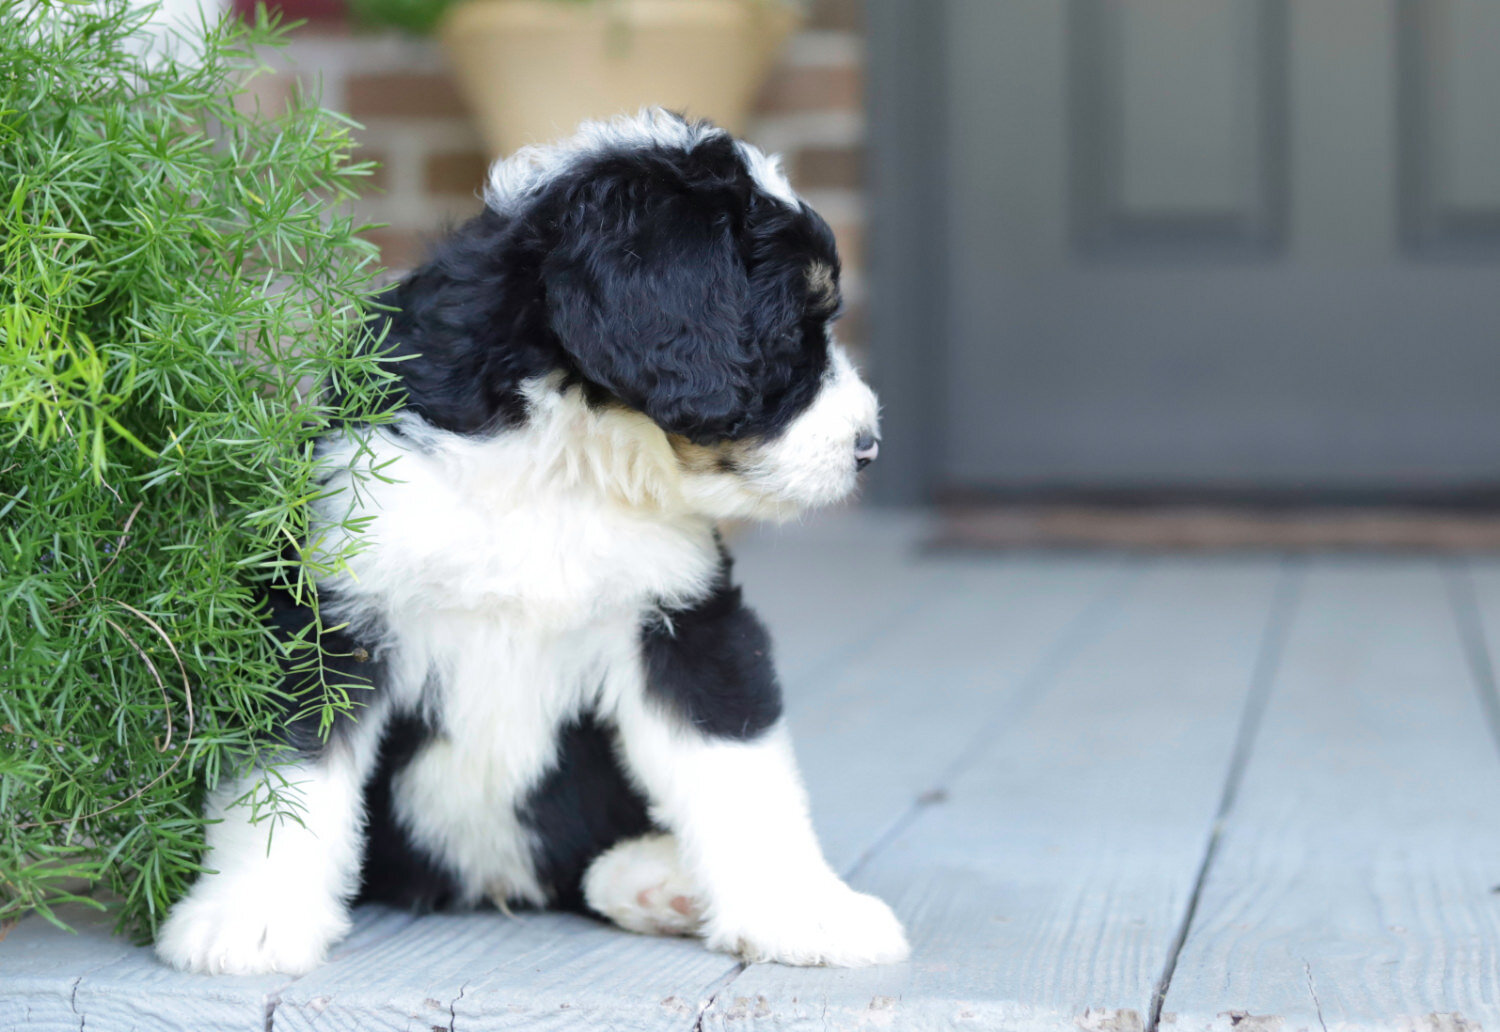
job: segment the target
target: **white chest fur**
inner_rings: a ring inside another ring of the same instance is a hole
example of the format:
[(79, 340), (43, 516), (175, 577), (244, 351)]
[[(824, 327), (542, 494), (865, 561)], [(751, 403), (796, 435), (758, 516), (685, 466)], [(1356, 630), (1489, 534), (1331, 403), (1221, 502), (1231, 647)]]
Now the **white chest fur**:
[(593, 425), (565, 435), (544, 423), (485, 439), (470, 439), (409, 424), (400, 435), (381, 430), (369, 438), (370, 458), (350, 459), (351, 447), (330, 457), (332, 463), (369, 462), (386, 480), (365, 479), (357, 488), (348, 488), (349, 474), (340, 472), (331, 486), (347, 488), (321, 505), (326, 524), (337, 539), (345, 511), (369, 521), (357, 529), (360, 550), (350, 563), (350, 576), (332, 580), (339, 594), (395, 615), (440, 610), (507, 613), (534, 624), (565, 628), (656, 601), (678, 605), (701, 595), (714, 575), (718, 560), (711, 520), (674, 505), (667, 471), (675, 464), (663, 436), (644, 419), (621, 414), (614, 435), (601, 435)]
[[(345, 616), (381, 626), (391, 667), (390, 700), (398, 709), (420, 709), (439, 733), (394, 780), (396, 815), (415, 839), (459, 874), (465, 893), (542, 901), (530, 863), (531, 845), (515, 809), (554, 765), (557, 734), (562, 725), (596, 702), (612, 709), (611, 695), (640, 690), (639, 628), (653, 607), (686, 603), (707, 591), (720, 561), (711, 521), (673, 503), (674, 459), (657, 428), (629, 414), (599, 415), (554, 393), (539, 394), (535, 417), (527, 427), (483, 440), (442, 433), (416, 422), (369, 436), (369, 461), (382, 475), (335, 495), (322, 506), (325, 530), (337, 539), (344, 514), (360, 518), (360, 547), (345, 573), (324, 582)], [(355, 462), (349, 449), (330, 457), (335, 466)], [(349, 487), (344, 472), (331, 483)]]

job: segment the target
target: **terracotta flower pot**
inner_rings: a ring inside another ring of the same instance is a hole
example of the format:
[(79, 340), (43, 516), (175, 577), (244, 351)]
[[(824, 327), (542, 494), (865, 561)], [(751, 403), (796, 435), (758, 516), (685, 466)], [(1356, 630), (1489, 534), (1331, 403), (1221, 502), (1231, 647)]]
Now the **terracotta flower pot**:
[(734, 131), (741, 131), (756, 93), (781, 44), (798, 25), (798, 13), (782, 0), (595, 0), (586, 3), (551, 0), (471, 0), (452, 6), (439, 26), (440, 35), (488, 146), (496, 156), (567, 134), (583, 119), (607, 117), (653, 104), (710, 119)]

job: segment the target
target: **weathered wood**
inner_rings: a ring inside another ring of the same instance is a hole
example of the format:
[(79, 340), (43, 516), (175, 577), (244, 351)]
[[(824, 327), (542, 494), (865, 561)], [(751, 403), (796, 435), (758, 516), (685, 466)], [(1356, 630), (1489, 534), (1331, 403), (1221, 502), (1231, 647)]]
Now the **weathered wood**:
[[(1469, 1029), (1500, 1024), (1500, 903), (1492, 889), (1500, 879), (1500, 762), (1485, 724), (1441, 565), (1429, 562), (1324, 561), (1311, 571), (1253, 755), (1227, 821), (1163, 1007), (1163, 1030), (1348, 1030)], [(1491, 582), (1485, 589), (1486, 613), (1493, 629), (1499, 599)]]
[(555, 914), (504, 914), (490, 912), (425, 916), (399, 934), (360, 953), (330, 964), (283, 989), (270, 1026), (277, 1030), (348, 1030), (354, 1032), (436, 1028), (466, 1030), (519, 1027), (531, 1030), (622, 1029), (689, 1029), (700, 1004), (690, 990), (720, 977), (727, 963), (693, 941), (628, 935), (586, 918)]
[(1135, 572), (1116, 558), (975, 560), (932, 560), (933, 566), (950, 570), (953, 577), (934, 583), (941, 596), (867, 651), (849, 658), (819, 684), (801, 685), (789, 708), (799, 761), (812, 796), (813, 812), (829, 860), (838, 870), (847, 870), (933, 789), (937, 789), (967, 747), (995, 731), (994, 723), (1030, 700), (1068, 654), (1109, 613)]
[(866, 513), (841, 511), (804, 526), (766, 528), (729, 543), (736, 560), (734, 574), (742, 583), (746, 602), (762, 616), (771, 631), (777, 668), (793, 697), (824, 671), (834, 669), (845, 656), (854, 655), (934, 597), (933, 582), (953, 575), (952, 568), (925, 561), (918, 546), (927, 533), (928, 521), (921, 516), (903, 515), (872, 518)]
[[(891, 900), (908, 923), (915, 955), (907, 965), (850, 972), (754, 966), (722, 990), (705, 1016), (704, 1028), (857, 1029), (870, 1027), (1140, 1030), (1187, 904), (1220, 797), (1245, 699), (1273, 606), (1276, 563), (1208, 561), (1157, 565), (1072, 653), (1057, 657), (1052, 672), (995, 727), (986, 728), (976, 701), (914, 691), (900, 721), (881, 714), (892, 752), (900, 752), (903, 728), (923, 719), (918, 708), (960, 709), (971, 715), (969, 732), (987, 736), (987, 747), (928, 797), (917, 818), (858, 872), (855, 884)], [(976, 638), (958, 655), (933, 648), (936, 685), (961, 680), (940, 664), (964, 662), (967, 676), (984, 679), (1014, 604), (971, 610), (986, 617), (995, 639)]]
[[(934, 562), (926, 598), (908, 618), (839, 663), (835, 672), (820, 677), (815, 660), (808, 669), (821, 683), (789, 679), (789, 714), (814, 803), (815, 817), (834, 866), (847, 867), (880, 837), (953, 760), (953, 743), (974, 733), (975, 716), (1021, 684), (1061, 634), (1119, 575), (1115, 560)], [(730, 959), (706, 952), (697, 942), (645, 939), (587, 921), (553, 915), (500, 916), (478, 914), (424, 919), (381, 949), (317, 971), (283, 991), (274, 1019), (276, 1029), (403, 1029), (448, 1006), (457, 1029), (530, 1028), (692, 1029), (714, 991), (738, 970)], [(848, 643), (830, 638), (828, 648), (844, 649)]]
[(84, 977), (111, 966), (137, 952), (128, 941), (109, 936), (109, 922), (94, 911), (77, 908), (63, 908), (62, 915), (78, 933), (67, 933), (35, 917), (20, 922), (0, 943), (0, 1029), (20, 1028), (77, 1032), (83, 1026), (74, 993)]
[(208, 1032), (243, 1032), (264, 1027), (268, 1006), (287, 979), (279, 976), (217, 979), (180, 974), (160, 964), (149, 949), (110, 934), (111, 922), (94, 911), (70, 906), (59, 913), (75, 931), (66, 932), (35, 918), (21, 922), (0, 944), (0, 1030), (143, 1030), (183, 1028)]

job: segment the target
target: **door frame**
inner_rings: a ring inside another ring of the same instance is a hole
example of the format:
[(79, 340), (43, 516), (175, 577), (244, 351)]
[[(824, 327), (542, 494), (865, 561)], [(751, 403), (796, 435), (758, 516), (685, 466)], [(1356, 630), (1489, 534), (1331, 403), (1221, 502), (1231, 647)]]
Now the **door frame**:
[(871, 377), (881, 398), (883, 439), (880, 462), (871, 470), (869, 498), (881, 505), (919, 505), (933, 502), (944, 430), (940, 416), (942, 375), (951, 345), (946, 309), (946, 203), (944, 196), (948, 128), (946, 123), (945, 36), (950, 0), (868, 0), (866, 7), (867, 48), (866, 109), (868, 122), (867, 191), (870, 353)]

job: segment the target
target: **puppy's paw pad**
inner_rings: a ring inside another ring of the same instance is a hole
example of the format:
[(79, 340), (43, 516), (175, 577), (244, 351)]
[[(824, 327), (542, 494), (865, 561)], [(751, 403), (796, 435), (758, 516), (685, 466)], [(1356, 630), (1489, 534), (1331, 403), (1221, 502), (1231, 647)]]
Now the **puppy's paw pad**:
[(899, 920), (884, 902), (836, 882), (817, 891), (798, 893), (789, 907), (787, 898), (747, 911), (745, 920), (716, 920), (708, 938), (710, 947), (737, 954), (748, 962), (774, 962), (803, 966), (818, 965), (852, 967), (897, 963), (909, 957), (909, 947)]
[(666, 935), (689, 935), (698, 928), (702, 919), (702, 907), (678, 860), (675, 840), (666, 834), (633, 839), (620, 844), (603, 854), (590, 865), (584, 880), (585, 899), (589, 907), (625, 929), (645, 934)]
[(186, 897), (174, 908), (158, 934), (155, 947), (159, 959), (181, 970), (201, 973), (250, 975), (274, 972), (291, 975), (307, 974), (323, 962), (329, 946), (347, 933), (349, 922), (341, 906), (324, 904), (292, 906), (286, 902), (231, 898), (216, 894)]

